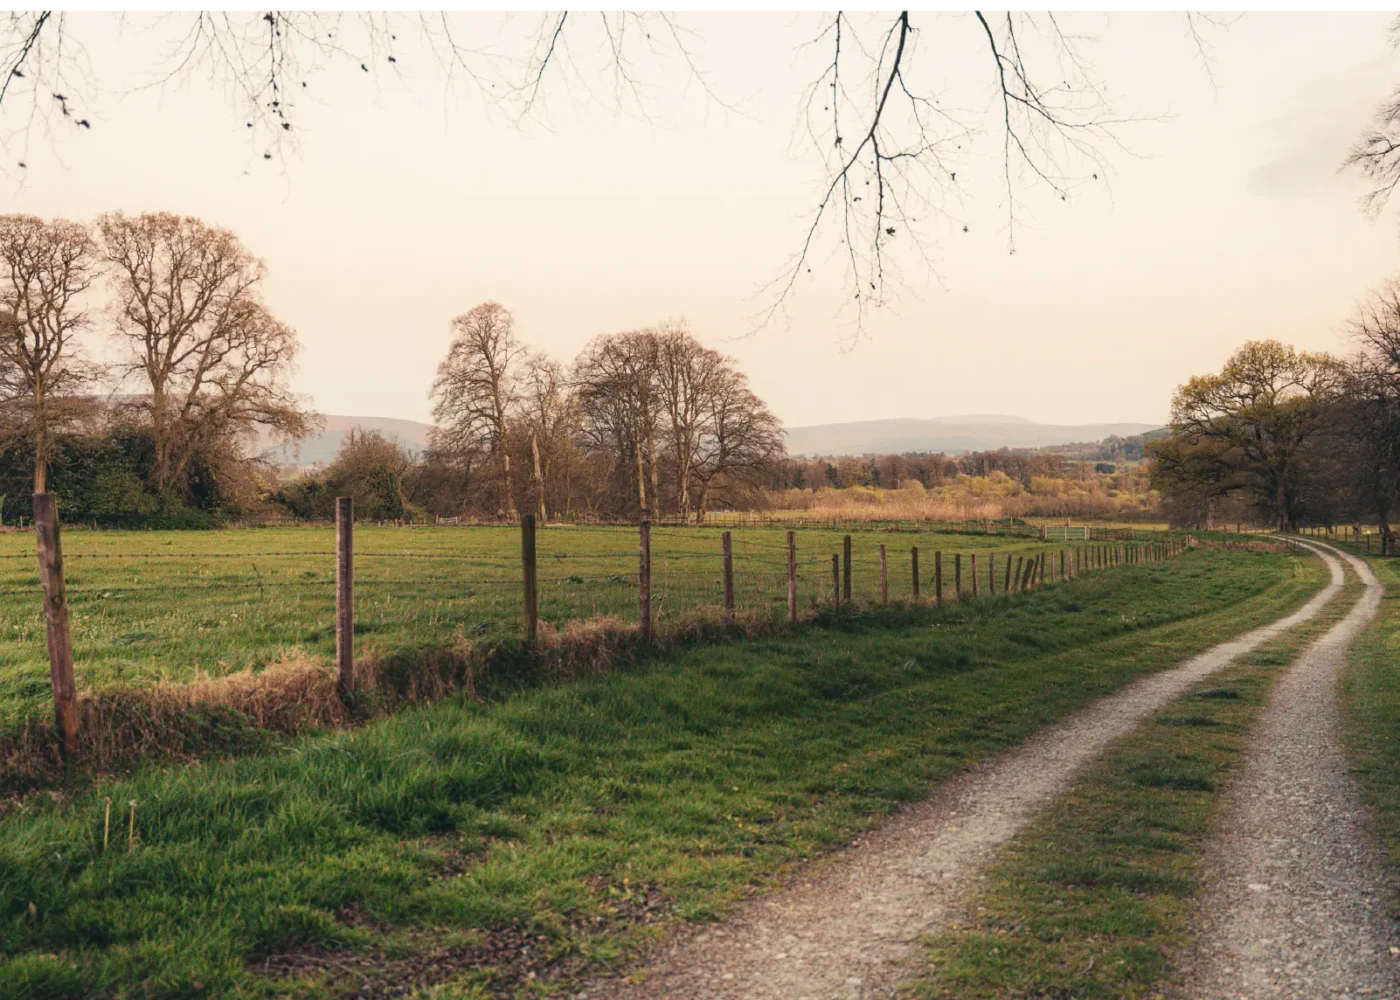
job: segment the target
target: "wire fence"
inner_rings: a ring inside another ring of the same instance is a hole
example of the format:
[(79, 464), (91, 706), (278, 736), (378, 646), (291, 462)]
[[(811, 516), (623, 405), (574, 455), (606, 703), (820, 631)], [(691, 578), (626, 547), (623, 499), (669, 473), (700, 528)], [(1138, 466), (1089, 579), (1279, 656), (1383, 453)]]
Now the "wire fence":
[[(61, 566), (77, 681), (84, 687), (180, 680), (256, 667), (296, 651), (321, 657), (335, 656), (338, 577), (334, 529), (303, 527), (204, 532), (65, 532)], [(985, 524), (964, 533), (911, 531), (904, 523), (806, 523), (790, 529), (769, 524), (650, 526), (650, 617), (658, 628), (699, 608), (722, 606), (725, 594), (723, 534), (731, 537), (733, 604), (739, 611), (781, 619), (789, 613), (787, 532), (793, 531), (795, 605), (800, 610), (832, 604), (849, 574), (851, 592), (838, 598), (859, 603), (935, 598), (940, 569), (946, 598), (959, 578), (970, 595), (972, 558), (976, 555), (980, 595), (1007, 588), (1007, 568), (1049, 555), (1051, 580), (1059, 576), (1058, 552), (1070, 553), (1064, 572), (1084, 572), (1092, 546), (1042, 542), (1034, 533), (988, 531)], [(356, 525), (353, 554), (353, 634), (359, 654), (413, 646), (522, 637), (525, 597), (520, 526), (382, 527)], [(554, 627), (604, 616), (638, 621), (640, 566), (638, 526), (547, 525), (536, 533), (538, 619)], [(45, 697), (49, 686), (41, 569), (28, 534), (0, 536), (0, 641), (0, 681), (0, 710)], [(1133, 559), (1142, 542), (1111, 558)], [(881, 546), (885, 548), (885, 586), (881, 585)], [(914, 548), (920, 549), (916, 584)]]

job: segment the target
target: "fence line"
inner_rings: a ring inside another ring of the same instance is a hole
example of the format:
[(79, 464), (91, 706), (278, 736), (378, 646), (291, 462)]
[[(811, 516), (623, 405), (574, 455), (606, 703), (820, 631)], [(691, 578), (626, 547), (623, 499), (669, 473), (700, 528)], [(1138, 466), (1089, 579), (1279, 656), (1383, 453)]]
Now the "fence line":
[[(51, 684), (59, 735), (68, 751), (77, 748), (76, 692), (57, 510), (53, 495), (35, 494), (36, 527), (51, 673)], [(514, 559), (492, 555), (456, 557), (447, 554), (355, 551), (354, 510), (351, 498), (337, 498), (333, 579), (296, 580), (299, 589), (334, 584), (335, 666), (339, 690), (348, 698), (355, 690), (355, 599), (357, 559), (420, 557), (474, 565), (501, 565)], [(1073, 580), (1093, 570), (1170, 559), (1195, 544), (1195, 539), (1170, 537), (1149, 542), (1111, 539), (1059, 551), (1059, 580)], [(885, 544), (878, 544), (878, 578), (856, 593), (855, 543), (849, 532), (841, 537), (839, 551), (831, 552), (831, 607), (853, 606), (878, 594), (879, 604), (889, 603), (889, 553)], [(520, 518), (520, 630), (528, 647), (538, 642), (540, 585), (537, 523), (534, 514)], [(644, 643), (653, 637), (656, 614), (653, 590), (657, 569), (652, 548), (652, 521), (642, 521), (638, 528), (636, 577), (622, 573), (597, 582), (637, 587), (637, 630)], [(785, 545), (744, 540), (745, 570), (751, 573), (749, 593), (761, 594), (773, 581), (761, 571), (763, 553), (786, 555), (786, 621), (797, 625), (799, 565), (796, 527), (787, 529)], [(662, 602), (666, 599), (671, 559), (690, 565), (715, 559), (719, 575), (707, 584), (721, 591), (725, 621), (734, 622), (739, 602), (734, 580), (734, 535), (724, 529), (717, 554), (683, 552), (661, 556)], [(1028, 555), (1007, 552), (1000, 594), (1020, 593), (1055, 581), (1055, 551), (1048, 549)], [(968, 553), (968, 586), (963, 582), (963, 551), (953, 551), (951, 599), (958, 602), (982, 599), (981, 575), (985, 566), (987, 596), (998, 595), (998, 564), (994, 550), (980, 564), (976, 553)], [(253, 559), (300, 557), (325, 558), (333, 553), (311, 551), (279, 553), (170, 553), (165, 556), (244, 559), (252, 563), (259, 595), (265, 586), (286, 587), (290, 582), (265, 583)], [(942, 549), (934, 549), (931, 603), (941, 607), (949, 598), (944, 589)], [(923, 603), (918, 545), (909, 549), (910, 593), (915, 603)], [(569, 556), (585, 564), (624, 557), (624, 551)], [(820, 551), (810, 551), (802, 565), (815, 572), (824, 558)], [(821, 584), (811, 596), (814, 608), (827, 601)], [(396, 581), (366, 579), (360, 585), (378, 586)], [(208, 584), (208, 589), (228, 589), (227, 580)], [(574, 575), (557, 582), (585, 582)], [(123, 590), (170, 590), (166, 586)], [(820, 533), (826, 523), (807, 524)], [(159, 559), (161, 554), (128, 558)], [(93, 555), (123, 559), (116, 553)], [(117, 588), (108, 588), (101, 596), (110, 596)]]

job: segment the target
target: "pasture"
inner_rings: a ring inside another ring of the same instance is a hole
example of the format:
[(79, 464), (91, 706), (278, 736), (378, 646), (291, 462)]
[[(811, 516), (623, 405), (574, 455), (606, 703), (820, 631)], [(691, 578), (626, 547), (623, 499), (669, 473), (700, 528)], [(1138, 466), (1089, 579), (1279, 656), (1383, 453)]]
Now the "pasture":
[[(62, 538), (79, 689), (175, 682), (257, 668), (293, 651), (329, 660), (334, 644), (334, 528), (286, 527), (195, 532), (86, 530), (68, 526)], [(522, 595), (519, 530), (513, 527), (359, 527), (355, 531), (356, 654), (365, 655), (458, 640), (490, 642), (520, 635)], [(636, 618), (638, 539), (635, 527), (541, 527), (538, 539), (541, 619), (552, 624), (604, 616)], [(49, 702), (49, 681), (34, 535), (26, 531), (0, 534), (0, 725)], [(952, 553), (978, 553), (984, 594), (988, 554), (996, 554), (999, 592), (1005, 558), (1062, 547), (1007, 535), (853, 531), (853, 599), (868, 604), (879, 598), (879, 545), (888, 547), (890, 600), (911, 597), (910, 546), (919, 546), (923, 596), (931, 597), (935, 550), (943, 551), (945, 593), (953, 586)], [(656, 527), (652, 531), (653, 614), (659, 626), (697, 607), (718, 605), (722, 600), (720, 527)], [(786, 532), (777, 526), (733, 529), (736, 605), (741, 609), (781, 617), (786, 603)], [(844, 531), (801, 527), (797, 532), (799, 608), (830, 601), (832, 554), (841, 550)]]

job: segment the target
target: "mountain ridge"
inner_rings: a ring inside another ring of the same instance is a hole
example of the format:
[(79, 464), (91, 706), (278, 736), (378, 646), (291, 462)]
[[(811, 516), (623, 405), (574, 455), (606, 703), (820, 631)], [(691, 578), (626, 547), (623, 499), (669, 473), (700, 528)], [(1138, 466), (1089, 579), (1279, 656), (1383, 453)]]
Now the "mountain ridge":
[(787, 452), (795, 456), (849, 456), (919, 452), (955, 453), (1013, 448), (1033, 448), (1103, 440), (1109, 436), (1129, 437), (1160, 428), (1161, 424), (1126, 422), (1087, 424), (1043, 424), (1025, 418), (991, 414), (928, 418), (895, 418), (792, 427), (787, 430)]
[[(1160, 424), (1129, 422), (1073, 425), (1043, 424), (1023, 417), (1001, 414), (973, 414), (926, 418), (895, 418), (790, 427), (786, 429), (788, 454), (807, 457), (905, 453), (926, 451), (953, 453), (1011, 448), (1040, 447), (1099, 441), (1112, 435), (1127, 437), (1159, 428)], [(324, 428), (296, 446), (264, 445), (275, 462), (306, 468), (332, 461), (346, 434), (352, 429), (375, 430), (399, 441), (412, 452), (421, 452), (426, 447), (431, 424), (398, 418), (332, 414), (320, 414)]]

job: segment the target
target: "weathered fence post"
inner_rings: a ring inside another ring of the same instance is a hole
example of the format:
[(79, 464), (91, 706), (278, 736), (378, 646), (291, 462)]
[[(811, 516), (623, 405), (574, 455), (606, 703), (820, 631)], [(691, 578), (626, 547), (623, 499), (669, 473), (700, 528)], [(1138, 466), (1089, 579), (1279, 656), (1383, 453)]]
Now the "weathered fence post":
[(1019, 555), (1016, 559), (1015, 575), (1014, 580), (1017, 591), (1024, 589), (1023, 569), (1024, 557)]
[(845, 534), (843, 542), (843, 566), (842, 597), (844, 602), (849, 604), (852, 598), (852, 569), (851, 565), (852, 555), (852, 542), (850, 534)]
[(841, 583), (840, 562), (840, 556), (836, 553), (832, 553), (832, 569), (833, 581), (832, 604), (834, 608), (839, 608), (841, 604), (841, 592), (840, 587)]
[(1009, 552), (1006, 558), (1006, 566), (1003, 592), (1009, 595), (1012, 591), (1013, 571), (1012, 557)]
[(989, 597), (995, 595), (995, 578), (996, 574), (995, 559), (995, 553), (988, 553), (988, 589)]
[(643, 519), (639, 525), (639, 602), (638, 609), (640, 633), (644, 641), (650, 641), (652, 633), (651, 594), (651, 547), (650, 543), (651, 525), (649, 520)]
[(796, 571), (795, 532), (790, 530), (787, 533), (787, 592), (788, 614), (789, 623), (793, 625), (797, 624), (797, 596)]
[(954, 559), (955, 600), (961, 601), (963, 596), (961, 582), (961, 553), (956, 553)]
[(77, 734), (78, 724), (73, 659), (64, 581), (59, 523), (55, 496), (48, 492), (33, 494), (33, 508), (50, 667), (50, 675), (56, 722), (63, 752), (69, 756), (77, 751)]
[(727, 622), (733, 624), (735, 617), (735, 606), (733, 578), (732, 542), (731, 531), (724, 531), (721, 536), (723, 560), (723, 586), (725, 617)]
[(911, 550), (912, 586), (912, 594), (915, 601), (920, 600), (920, 582), (919, 559), (919, 551), (917, 546), (913, 546)]
[(349, 497), (337, 497), (335, 502), (336, 518), (336, 657), (339, 691), (346, 693), (354, 690), (354, 649), (353, 554), (353, 499)]
[(1066, 550), (1061, 549), (1060, 552), (1060, 581), (1063, 582), (1068, 579), (1068, 567), (1067, 562), (1068, 556)]
[(538, 601), (536, 543), (536, 519), (534, 514), (524, 514), (521, 519), (521, 540), (523, 591), (526, 640), (531, 647), (536, 645), (538, 626)]
[(879, 547), (880, 581), (881, 604), (888, 604), (888, 579), (886, 546), (882, 543)]
[(977, 557), (975, 553), (970, 554), (970, 572), (972, 596), (974, 600), (978, 598), (978, 591), (979, 589), (977, 567)]
[(934, 556), (934, 572), (935, 604), (941, 606), (943, 599), (942, 563), (941, 562), (941, 550), (936, 550)]

